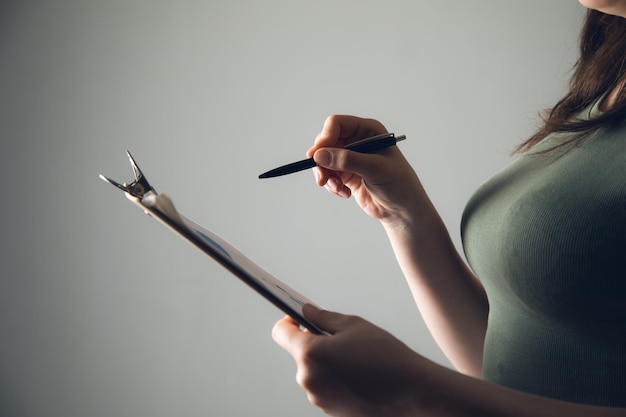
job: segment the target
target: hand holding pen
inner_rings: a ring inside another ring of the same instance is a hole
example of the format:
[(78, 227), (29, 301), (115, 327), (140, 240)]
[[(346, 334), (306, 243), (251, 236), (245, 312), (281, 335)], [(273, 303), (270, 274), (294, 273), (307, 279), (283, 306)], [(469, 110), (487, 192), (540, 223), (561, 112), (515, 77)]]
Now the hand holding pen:
[[(404, 135), (396, 136), (392, 133), (387, 133), (363, 139), (345, 146), (344, 148), (353, 151), (363, 153), (374, 153), (390, 146), (394, 145), (399, 141), (406, 139)], [(260, 179), (277, 177), (297, 172), (317, 166), (317, 162), (316, 162), (313, 157), (285, 165), (284, 165), (266, 172), (258, 176)]]
[[(317, 185), (323, 187), (330, 193), (343, 198), (353, 197), (362, 209), (373, 218), (387, 221), (402, 220), (423, 209), (422, 200), (424, 191), (416, 174), (398, 147), (391, 144), (373, 153), (352, 152), (346, 147), (375, 135), (381, 138), (389, 135), (384, 125), (375, 120), (344, 115), (334, 115), (326, 119), (322, 130), (307, 153), (307, 157), (313, 157), (318, 165), (314, 169)], [(392, 142), (398, 141), (394, 134)]]

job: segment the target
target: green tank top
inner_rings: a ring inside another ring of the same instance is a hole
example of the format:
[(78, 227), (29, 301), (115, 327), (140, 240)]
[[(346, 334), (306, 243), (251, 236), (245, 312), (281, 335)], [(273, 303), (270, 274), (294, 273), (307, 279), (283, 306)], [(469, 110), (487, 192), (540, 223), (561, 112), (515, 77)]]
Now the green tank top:
[[(464, 250), (469, 264), (485, 287), (489, 299), (490, 309), (484, 353), (483, 378), (522, 391), (573, 402), (626, 408), (626, 126), (599, 133), (582, 145), (560, 155), (530, 153), (520, 157), (478, 189), (466, 207), (461, 227)], [(538, 145), (545, 149), (559, 139), (557, 134)]]

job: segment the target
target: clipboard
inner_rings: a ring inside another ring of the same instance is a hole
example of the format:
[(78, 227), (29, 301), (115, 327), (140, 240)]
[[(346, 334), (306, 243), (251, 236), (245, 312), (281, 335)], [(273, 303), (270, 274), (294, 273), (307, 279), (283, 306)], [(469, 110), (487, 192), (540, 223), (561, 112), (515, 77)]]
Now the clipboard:
[(317, 327), (304, 317), (302, 310), (304, 304), (315, 304), (293, 289), (264, 270), (231, 244), (216, 234), (179, 213), (175, 207), (173, 202), (167, 193), (158, 194), (155, 189), (151, 186), (139, 168), (131, 154), (126, 152), (134, 173), (135, 180), (129, 184), (125, 183), (121, 184), (100, 174), (101, 179), (123, 191), (126, 197), (146, 213), (174, 232), (182, 238), (213, 259), (258, 293), (295, 320), (304, 328), (315, 334), (325, 334), (325, 332)]

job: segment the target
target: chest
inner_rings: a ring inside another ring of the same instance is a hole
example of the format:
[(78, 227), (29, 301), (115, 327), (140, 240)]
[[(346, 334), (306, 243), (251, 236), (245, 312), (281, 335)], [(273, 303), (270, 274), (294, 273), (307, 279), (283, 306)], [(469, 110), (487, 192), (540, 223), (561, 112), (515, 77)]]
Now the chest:
[(546, 155), (524, 155), (482, 186), (471, 199), (464, 214), (462, 226), (463, 243), (468, 261), (484, 285), (490, 298), (502, 302), (517, 303), (551, 319), (608, 324), (626, 323), (626, 137), (602, 137), (558, 157)]

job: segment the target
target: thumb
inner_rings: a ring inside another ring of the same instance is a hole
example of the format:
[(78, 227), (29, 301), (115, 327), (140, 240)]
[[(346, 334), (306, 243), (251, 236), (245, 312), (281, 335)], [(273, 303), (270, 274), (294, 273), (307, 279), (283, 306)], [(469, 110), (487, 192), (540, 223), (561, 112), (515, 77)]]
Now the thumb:
[(305, 304), (302, 309), (302, 311), (306, 319), (310, 320), (316, 327), (331, 334), (335, 334), (342, 329), (346, 316), (342, 314), (326, 310), (321, 309), (318, 307), (311, 304)]
[(362, 153), (340, 148), (321, 148), (316, 151), (313, 156), (314, 160), (320, 166), (335, 171), (351, 172), (359, 175), (365, 178), (372, 175), (377, 172), (380, 172), (377, 166), (381, 160), (380, 155)]

